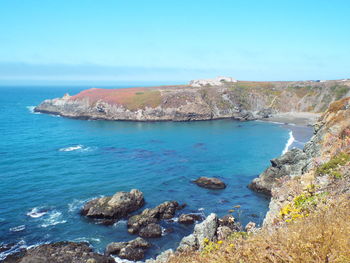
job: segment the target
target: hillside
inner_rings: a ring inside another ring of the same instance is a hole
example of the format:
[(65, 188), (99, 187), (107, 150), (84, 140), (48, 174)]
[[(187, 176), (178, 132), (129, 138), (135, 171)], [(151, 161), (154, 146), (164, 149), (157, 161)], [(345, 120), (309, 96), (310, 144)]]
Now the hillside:
[(350, 80), (345, 80), (319, 82), (310, 81), (288, 82), (257, 82), (243, 81), (231, 82), (209, 83), (202, 86), (192, 85), (130, 88), (126, 89), (89, 89), (72, 96), (66, 95), (61, 98), (46, 100), (36, 107), (34, 111), (45, 113), (56, 114), (67, 117), (85, 119), (125, 120), (142, 121), (180, 121), (203, 120), (230, 118), (241, 120), (259, 119), (269, 117), (279, 112), (306, 112), (319, 113), (324, 111), (331, 102), (343, 98), (350, 91)]
[(331, 104), (328, 110), (324, 113), (315, 126), (315, 134), (302, 150), (290, 151), (283, 156), (273, 160), (272, 165), (253, 182), (260, 186), (259, 190), (266, 189), (271, 195), (270, 209), (266, 217), (262, 228), (249, 230), (245, 232), (236, 232), (220, 242), (216, 237), (206, 241), (202, 251), (194, 251), (188, 250), (170, 258), (171, 263), (202, 262), (341, 262), (350, 262), (349, 246), (350, 242), (350, 224), (348, 219), (350, 215), (350, 98), (346, 98)]

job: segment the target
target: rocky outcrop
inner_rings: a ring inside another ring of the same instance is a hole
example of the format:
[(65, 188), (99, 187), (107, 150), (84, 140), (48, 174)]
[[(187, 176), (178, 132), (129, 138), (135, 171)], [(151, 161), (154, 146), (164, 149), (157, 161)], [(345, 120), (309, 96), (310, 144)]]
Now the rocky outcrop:
[(206, 120), (229, 118), (240, 120), (250, 120), (267, 118), (278, 112), (320, 112), (326, 109), (330, 103), (345, 96), (350, 89), (350, 81), (330, 81), (319, 83), (305, 81), (295, 82), (257, 82), (235, 81), (231, 79), (220, 78), (217, 82), (193, 82), (192, 85), (153, 87), (149, 88), (109, 89), (90, 89), (73, 96), (65, 95), (64, 97), (44, 101), (33, 110), (37, 112), (60, 115), (66, 117), (84, 119), (123, 120), (142, 121), (183, 121)]
[(94, 252), (87, 243), (61, 242), (57, 242), (59, 243), (46, 244), (20, 252), (20, 253), (10, 255), (2, 262), (7, 263), (68, 263), (66, 262), (75, 263), (113, 263), (116, 261), (111, 257), (106, 255), (102, 255)]
[(217, 178), (203, 177), (201, 177), (197, 179), (193, 181), (193, 182), (199, 186), (204, 188), (216, 190), (217, 189), (222, 189), (226, 188), (226, 184), (224, 182)]
[(196, 222), (194, 221), (198, 221), (202, 220), (202, 216), (198, 214), (181, 214), (179, 217), (178, 222), (182, 224), (192, 224)]
[[(128, 226), (128, 232), (131, 234), (139, 234), (145, 237), (156, 237), (160, 236), (159, 233), (160, 226), (156, 224), (158, 222), (163, 219), (169, 219), (173, 218), (177, 210), (178, 210), (184, 207), (180, 206), (177, 201), (168, 201), (163, 203), (152, 209), (145, 209), (141, 214), (135, 215), (129, 218), (127, 226)], [(161, 235), (161, 230), (160, 233)]]
[(144, 200), (143, 193), (136, 189), (134, 189), (129, 192), (118, 192), (112, 196), (108, 197), (97, 198), (90, 201), (85, 204), (81, 211), (81, 214), (90, 218), (99, 219), (103, 219), (105, 223), (112, 223), (120, 219), (126, 217), (130, 213), (138, 209), (143, 206)]
[(134, 261), (143, 259), (147, 248), (151, 247), (151, 244), (149, 243), (145, 240), (141, 238), (137, 238), (133, 240), (128, 242), (113, 242), (109, 244), (108, 245), (105, 253), (107, 256), (111, 255), (115, 255), (122, 259), (132, 260)]
[(271, 190), (279, 184), (281, 183), (280, 179), (287, 176), (292, 177), (301, 175), (303, 170), (307, 164), (308, 158), (306, 154), (301, 150), (297, 148), (292, 149), (280, 157), (271, 160), (271, 166), (264, 171), (259, 177), (254, 179), (248, 186), (250, 189), (270, 195), (271, 195)]
[(203, 248), (205, 244), (205, 240), (214, 241), (217, 239), (217, 229), (219, 225), (218, 220), (217, 214), (211, 213), (202, 223), (196, 224), (193, 234), (187, 236), (182, 239), (177, 250), (178, 251), (195, 250), (199, 249), (199, 250), (203, 249)]
[[(327, 111), (326, 111), (315, 125), (315, 134), (305, 146), (303, 150), (294, 149), (288, 152), (284, 155), (271, 161), (272, 165), (249, 185), (255, 190), (271, 194), (272, 197), (269, 206), (269, 210), (264, 220), (264, 226), (269, 227), (282, 222), (281, 211), (282, 207), (293, 204), (295, 198), (299, 196), (315, 196), (315, 198), (324, 192), (329, 196), (347, 192), (344, 187), (349, 185), (347, 174), (349, 165), (344, 161), (345, 167), (338, 164), (328, 171), (326, 164), (331, 160), (335, 160), (340, 153), (347, 157), (350, 152), (350, 98), (346, 98), (332, 103)], [(320, 172), (319, 170), (322, 166), (328, 172)]]
[(161, 237), (162, 235), (162, 229), (160, 225), (155, 223), (150, 223), (140, 229), (139, 234), (141, 237), (148, 238), (154, 238)]

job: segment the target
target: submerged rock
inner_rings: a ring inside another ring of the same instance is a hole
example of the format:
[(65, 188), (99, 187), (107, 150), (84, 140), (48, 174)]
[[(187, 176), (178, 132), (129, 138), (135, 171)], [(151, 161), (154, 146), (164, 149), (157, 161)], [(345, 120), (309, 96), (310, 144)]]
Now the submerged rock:
[[(174, 201), (167, 201), (163, 203), (152, 209), (145, 209), (141, 214), (135, 215), (129, 218), (127, 226), (128, 226), (128, 232), (131, 234), (136, 234), (140, 232), (140, 230), (148, 226), (148, 225), (157, 223), (158, 222), (163, 219), (170, 219), (175, 216), (175, 212), (183, 207), (178, 204), (178, 202)], [(150, 229), (145, 229), (142, 233), (146, 233), (145, 231)], [(152, 230), (156, 230), (155, 229), (154, 225), (152, 225), (153, 226)]]
[(288, 176), (292, 177), (301, 175), (304, 167), (307, 165), (308, 158), (306, 154), (301, 150), (297, 148), (292, 149), (280, 157), (271, 160), (271, 166), (264, 171), (259, 177), (254, 179), (248, 186), (252, 190), (266, 194), (271, 195), (271, 190), (278, 185), (279, 181), (282, 177)]
[(198, 186), (209, 189), (222, 189), (226, 188), (226, 184), (224, 182), (217, 178), (204, 177), (200, 177), (194, 181)]
[(112, 222), (120, 219), (127, 216), (130, 213), (138, 209), (143, 206), (144, 200), (143, 193), (136, 189), (134, 189), (129, 192), (118, 192), (110, 197), (105, 197), (94, 199), (86, 203), (81, 211), (81, 214), (88, 217), (98, 219), (103, 219), (110, 224)]
[(150, 247), (152, 245), (145, 240), (141, 238), (137, 238), (133, 240), (128, 242), (113, 242), (109, 244), (107, 246), (105, 254), (109, 256), (110, 255), (117, 255), (119, 258), (131, 260), (135, 261), (136, 260), (140, 260), (144, 258), (144, 256), (146, 249)]
[(59, 243), (46, 244), (33, 248), (9, 256), (2, 262), (7, 263), (67, 263), (65, 262), (74, 263), (80, 263), (84, 262), (93, 263), (114, 263), (115, 261), (111, 256), (103, 255), (93, 252), (87, 243), (61, 242), (57, 242)]
[(202, 220), (202, 216), (197, 214), (181, 214), (179, 217), (178, 222), (182, 224), (192, 224), (196, 222), (194, 221), (197, 221)]

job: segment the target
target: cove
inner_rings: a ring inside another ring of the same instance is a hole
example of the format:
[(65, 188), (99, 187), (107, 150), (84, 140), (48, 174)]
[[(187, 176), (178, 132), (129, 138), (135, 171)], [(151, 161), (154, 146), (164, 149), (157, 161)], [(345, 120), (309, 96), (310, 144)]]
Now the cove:
[[(14, 243), (24, 246), (64, 240), (77, 241), (87, 241), (101, 253), (109, 242), (130, 240), (136, 237), (128, 234), (126, 228), (126, 221), (120, 221), (112, 226), (99, 225), (79, 215), (79, 211), (84, 202), (92, 198), (137, 188), (144, 193), (147, 207), (153, 207), (167, 200), (174, 200), (188, 205), (181, 213), (195, 212), (207, 215), (213, 211), (222, 217), (237, 204), (241, 206), (232, 213), (243, 225), (251, 221), (261, 224), (267, 210), (269, 199), (248, 189), (247, 184), (269, 166), (269, 160), (280, 155), (290, 137), (289, 130), (284, 125), (261, 122), (241, 122), (230, 120), (202, 121), (198, 122), (154, 122), (150, 123), (132, 122), (84, 121), (32, 113), (30, 106), (35, 105), (46, 97), (61, 96), (67, 91), (76, 92), (76, 88), (51, 88), (47, 90), (27, 87), (21, 88), (2, 89), (3, 95), (0, 99), (1, 134), (0, 149), (1, 192), (0, 199), (0, 244)], [(164, 229), (173, 228), (173, 232), (164, 234), (162, 238), (148, 240), (154, 245), (148, 252), (147, 257), (153, 256), (168, 248), (175, 248), (183, 236), (192, 232), (194, 226), (186, 226), (171, 222), (162, 222)], [(218, 177), (228, 185), (225, 190), (209, 190), (201, 188), (190, 182), (200, 176)]]

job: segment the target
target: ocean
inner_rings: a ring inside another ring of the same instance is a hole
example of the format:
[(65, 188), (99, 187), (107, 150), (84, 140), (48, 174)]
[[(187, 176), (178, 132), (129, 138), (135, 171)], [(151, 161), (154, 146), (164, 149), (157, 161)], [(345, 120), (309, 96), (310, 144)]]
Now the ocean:
[[(199, 213), (205, 215), (214, 212), (221, 216), (225, 215), (236, 205), (242, 206), (233, 212), (234, 217), (244, 225), (250, 221), (261, 224), (268, 207), (269, 199), (248, 189), (247, 184), (269, 166), (269, 160), (278, 156), (289, 147), (301, 147), (313, 135), (310, 128), (254, 121), (248, 122), (240, 122), (232, 120), (223, 120), (192, 122), (153, 122), (149, 123), (133, 122), (90, 121), (69, 119), (51, 115), (33, 113), (33, 107), (45, 99), (63, 96), (66, 92), (73, 94), (89, 87), (0, 87), (0, 245), (11, 244), (12, 250), (0, 253), (0, 259), (21, 247), (28, 247), (44, 243), (66, 240), (73, 241), (88, 241), (98, 252), (103, 252), (108, 243), (131, 240), (137, 237), (128, 234), (125, 219), (112, 226), (99, 225), (81, 216), (79, 212), (83, 204), (90, 199), (136, 188), (144, 193), (146, 203), (145, 207), (153, 207), (164, 201), (173, 200), (187, 204), (186, 208), (178, 213)], [(153, 246), (147, 253), (148, 258), (155, 255), (168, 248), (175, 248), (182, 237), (192, 232), (193, 226), (180, 225), (176, 222), (162, 222), (163, 229), (174, 228), (173, 232), (164, 234), (162, 238), (150, 240)], [(190, 182), (201, 176), (218, 177), (228, 185), (225, 190), (209, 190), (201, 188)]]

